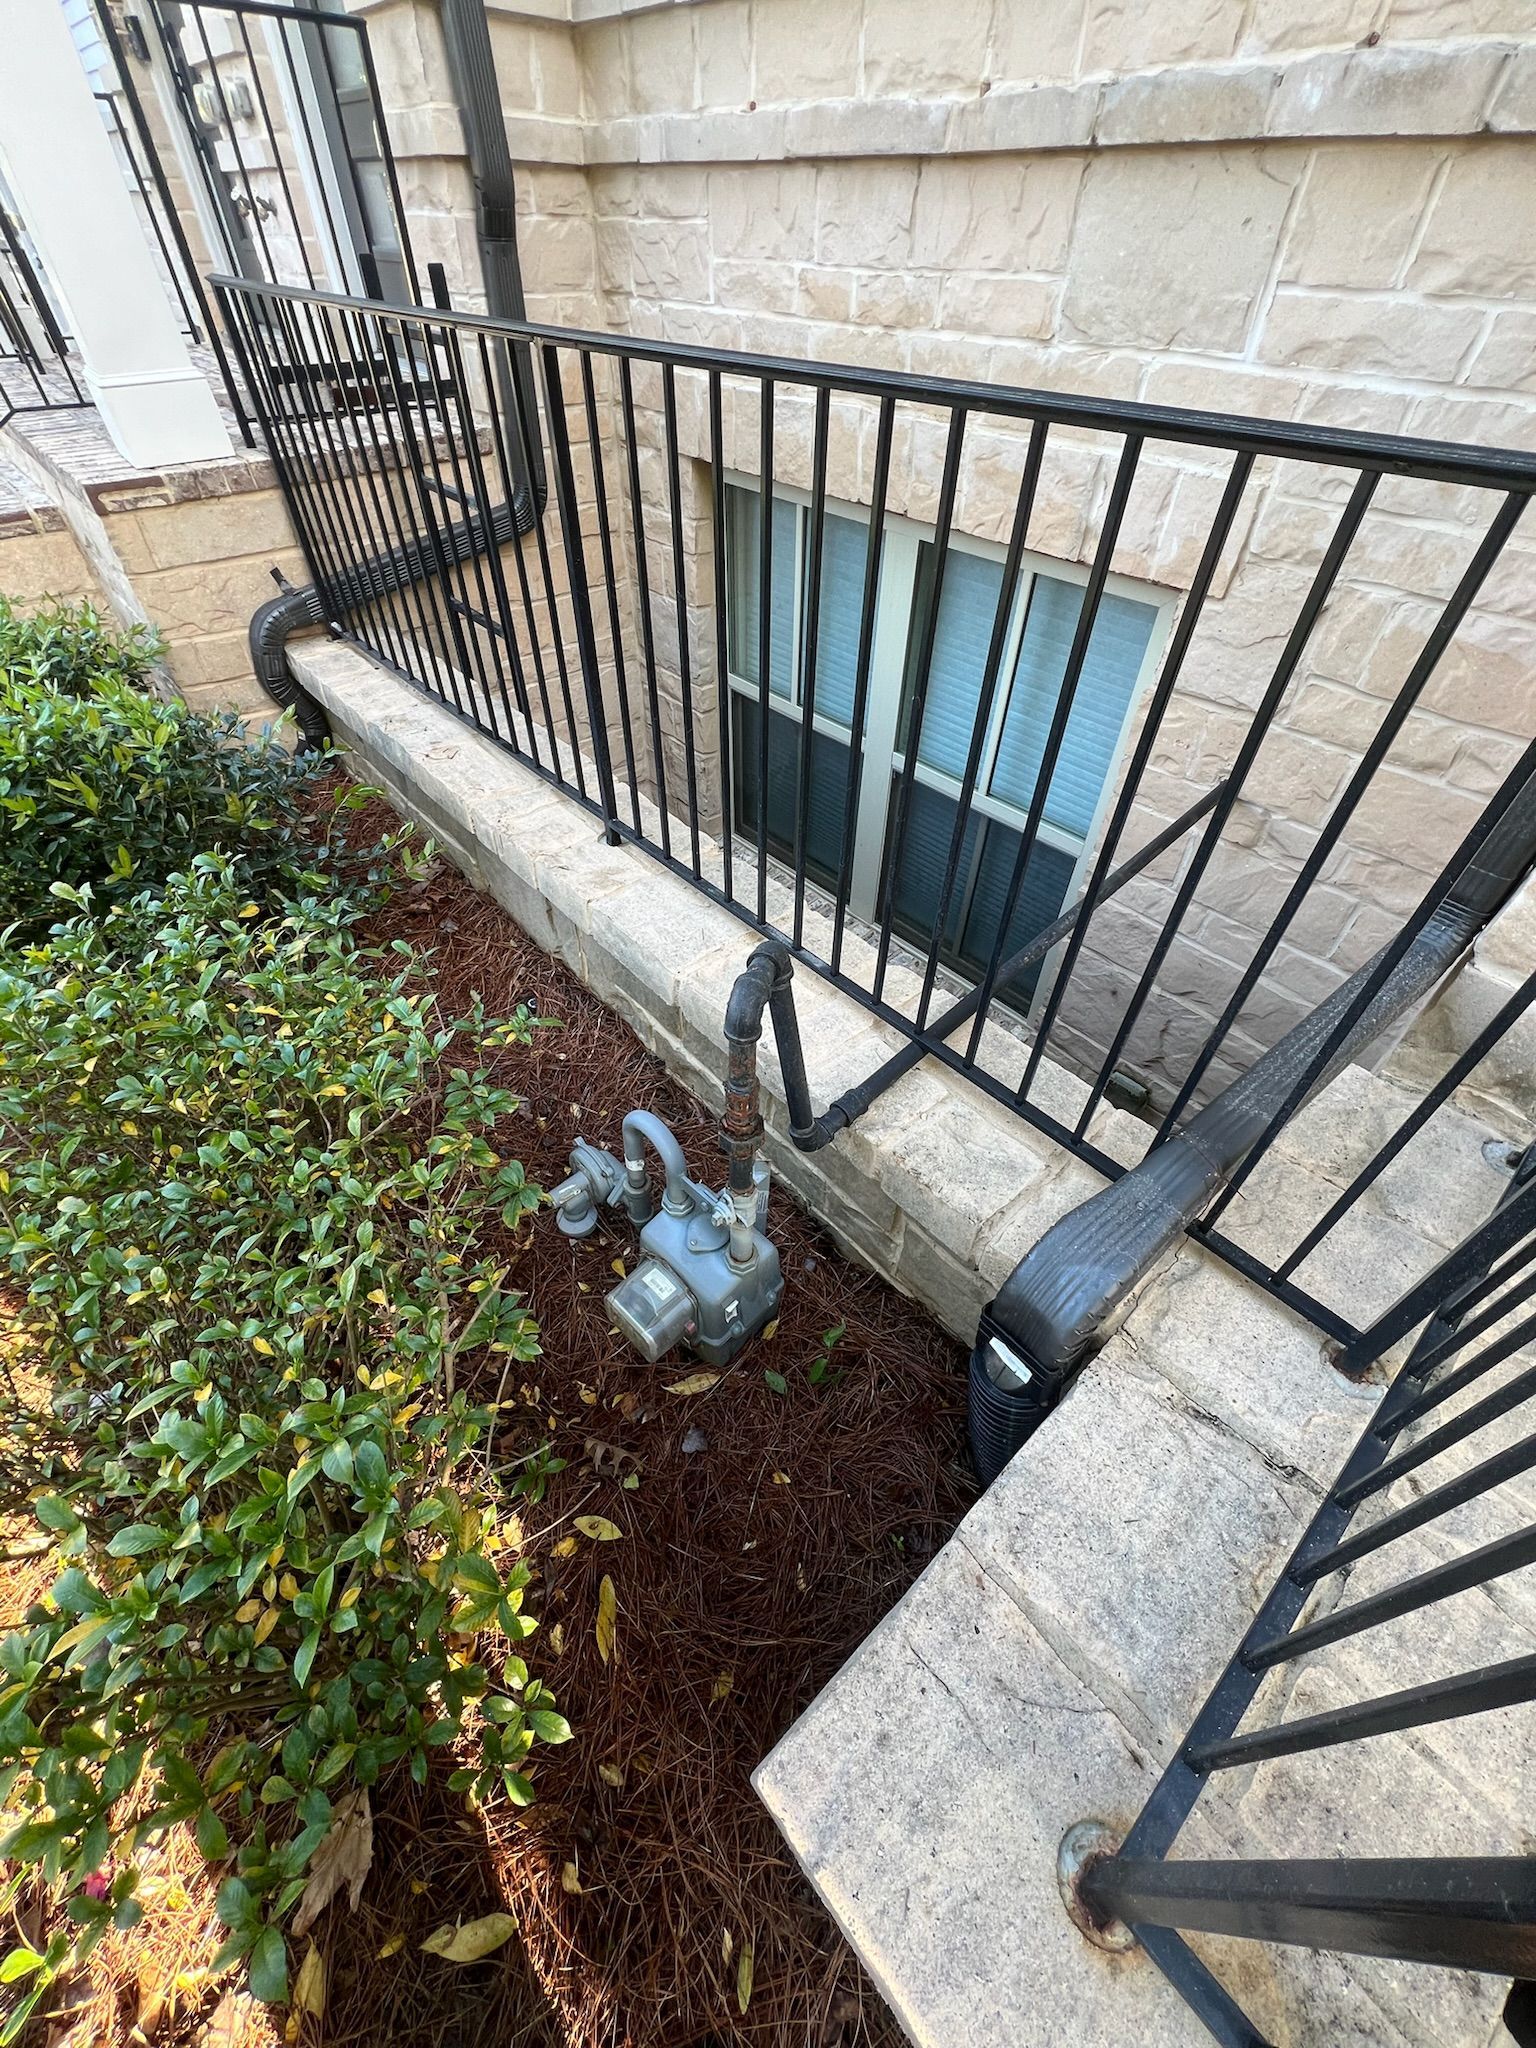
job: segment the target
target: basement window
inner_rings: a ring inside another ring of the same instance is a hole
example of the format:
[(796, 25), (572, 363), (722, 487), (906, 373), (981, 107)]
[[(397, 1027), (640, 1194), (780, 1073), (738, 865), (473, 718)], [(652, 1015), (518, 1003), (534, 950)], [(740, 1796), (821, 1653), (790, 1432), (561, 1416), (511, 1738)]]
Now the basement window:
[[(922, 628), (938, 563), (933, 530), (894, 515), (886, 521), (861, 756), (856, 769), (852, 721), (868, 539), (868, 517), (857, 507), (827, 505), (805, 839), (807, 873), (835, 894), (842, 888), (846, 821), (853, 822), (847, 888), (849, 911), (873, 923), (881, 919), (890, 887), (894, 928), (926, 949), (932, 939), (1003, 577), (1003, 549), (955, 535), (948, 548), (913, 785), (900, 847), (887, 862), (899, 781), (907, 761)], [(1044, 557), (1024, 557), (941, 947), (944, 964), (970, 979), (979, 978), (991, 957), (1082, 604), (1085, 571)], [(727, 631), (734, 817), (737, 831), (755, 842), (765, 808), (767, 845), (780, 858), (793, 861), (809, 615), (809, 498), (778, 486), (773, 499), (766, 805), (760, 788), (763, 705), (760, 686), (761, 504), (755, 480), (726, 483)], [(1016, 951), (1056, 916), (1080, 885), (1079, 874), (1097, 836), (1139, 686), (1154, 664), (1167, 609), (1127, 579), (1111, 577), (1103, 597), (1003, 951)], [(998, 994), (1027, 1011), (1041, 984), (1038, 967)]]

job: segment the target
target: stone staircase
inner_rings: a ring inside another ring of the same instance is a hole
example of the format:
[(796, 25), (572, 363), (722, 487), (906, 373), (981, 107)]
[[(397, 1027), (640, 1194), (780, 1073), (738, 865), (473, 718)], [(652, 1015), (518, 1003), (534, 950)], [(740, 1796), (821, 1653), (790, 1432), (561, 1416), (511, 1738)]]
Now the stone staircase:
[[(1094, 1817), (1122, 1832), (1139, 1809), (1380, 1397), (1380, 1385), (1352, 1386), (1331, 1367), (1319, 1333), (1192, 1242), (1144, 1285), (1123, 1325), (906, 1596), (760, 1766), (754, 1782), (796, 1855), (913, 2040), (927, 2048), (1125, 2048), (1210, 2040), (1145, 1954), (1111, 1955), (1077, 1933), (1057, 1893), (1057, 1845), (1072, 1823)], [(1536, 1708), (1516, 1709), (1217, 1775), (1178, 1840), (1176, 1854), (1245, 1857), (1506, 1854), (1530, 1850), (1536, 1818)], [(1276, 2048), (1474, 2048), (1509, 2039), (1499, 2019), (1506, 1984), (1463, 1973), (1198, 1937), (1193, 1943)], [(1499, 1199), (1507, 1147), (1532, 1135), (1508, 1100), (1483, 1097), (1443, 1108), (1297, 1278), (1358, 1320), (1389, 1304)], [(1289, 1718), (1536, 1649), (1536, 1572), (1524, 1571), (1276, 1670), (1247, 1724)], [(1288, 1249), (1417, 1099), (1402, 1082), (1350, 1067), (1296, 1120), (1223, 1218), (1223, 1229), (1258, 1252)], [(1346, 1601), (1536, 1518), (1536, 1482), (1527, 1479), (1321, 1583), (1312, 1611)], [(1454, 1453), (1381, 1496), (1388, 1508), (1451, 1475)], [(1463, 1448), (1468, 1462), (1523, 1434), (1517, 1416)], [(1450, 1414), (1531, 1361), (1522, 1354), (1450, 1405)]]

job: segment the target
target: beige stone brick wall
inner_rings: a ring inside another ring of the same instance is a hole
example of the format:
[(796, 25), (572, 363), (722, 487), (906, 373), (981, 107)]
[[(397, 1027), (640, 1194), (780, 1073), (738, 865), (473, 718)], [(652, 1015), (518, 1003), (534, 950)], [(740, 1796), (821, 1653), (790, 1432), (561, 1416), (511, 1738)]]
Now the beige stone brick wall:
[[(1536, 15), (1528, 0), (1335, 0), (1225, 7), (1198, 0), (953, 1), (674, 0), (635, 9), (600, 0), (496, 6), (492, 31), (509, 134), (520, 163), (520, 233), (532, 314), (642, 336), (1393, 433), (1536, 448)], [(1162, 994), (1127, 1053), (1162, 1092), (1229, 990), (1424, 642), (1493, 510), (1487, 493), (1383, 478), (1161, 981)], [(1535, 731), (1536, 537), (1522, 532), (1487, 586), (1245, 1013), (1230, 1050), (1243, 1062), (1387, 938)], [(1133, 832), (1155, 830), (1224, 773), (1279, 657), (1353, 479), (1339, 468), (1259, 462), (1155, 753)], [(1230, 457), (1149, 440), (1112, 565), (1175, 612), (1195, 570)], [(664, 751), (673, 788), (682, 767), (675, 595), (658, 372), (636, 369), (636, 434)], [(677, 376), (686, 596), (700, 761), (714, 757), (713, 543), (702, 379)], [(1095, 1019), (1133, 983), (1181, 869), (1177, 852), (1128, 889), (1094, 936), (1063, 1018), (1063, 1050), (1091, 1058)], [(1119, 448), (1114, 436), (1058, 428), (1050, 439), (1029, 544), (1069, 564), (1093, 558)], [(962, 533), (1004, 539), (1023, 457), (1019, 432), (980, 417), (971, 425), (956, 517)], [(625, 441), (605, 370), (600, 382), (606, 475), (631, 688), (640, 647)], [(931, 520), (944, 449), (936, 418), (904, 410), (893, 461), (892, 508)], [(830, 490), (848, 501), (868, 500), (874, 410), (839, 398), (832, 417)], [(810, 398), (780, 387), (775, 463), (782, 482), (809, 483)], [(726, 385), (726, 461), (756, 470), (755, 396)], [(441, 107), (432, 66), (399, 62), (391, 89)], [(376, 45), (413, 21), (426, 12), (399, 1), (371, 13)]]

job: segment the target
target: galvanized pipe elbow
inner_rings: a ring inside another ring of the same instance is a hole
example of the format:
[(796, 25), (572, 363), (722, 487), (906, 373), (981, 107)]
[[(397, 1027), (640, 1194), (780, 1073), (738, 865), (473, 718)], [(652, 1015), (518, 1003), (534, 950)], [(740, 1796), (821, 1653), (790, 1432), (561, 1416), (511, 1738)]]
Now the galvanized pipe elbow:
[(646, 1176), (646, 1147), (654, 1151), (664, 1169), (664, 1204), (670, 1214), (685, 1215), (694, 1204), (687, 1182), (686, 1163), (677, 1137), (659, 1117), (647, 1110), (632, 1110), (622, 1120), (622, 1141), (627, 1181), (625, 1207), (635, 1225), (646, 1223), (652, 1213)]

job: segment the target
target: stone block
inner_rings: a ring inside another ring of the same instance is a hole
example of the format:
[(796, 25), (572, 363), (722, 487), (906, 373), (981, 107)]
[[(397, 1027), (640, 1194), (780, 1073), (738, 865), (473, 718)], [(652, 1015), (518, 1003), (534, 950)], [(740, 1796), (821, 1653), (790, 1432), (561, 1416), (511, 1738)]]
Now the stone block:
[(1408, 256), (1425, 199), (1440, 159), (1420, 142), (1376, 141), (1318, 151), (1287, 232), (1280, 273), (1281, 281), (1309, 286), (1388, 287), (1396, 283)]
[(1090, 10), (1082, 56), (1084, 71), (1119, 73), (1153, 66), (1195, 64), (1222, 60), (1233, 54), (1241, 20), (1218, 0), (1162, 0), (1157, 6), (1139, 6), (1136, 0), (1102, 0)]
[[(815, 254), (822, 264), (862, 267), (900, 268), (911, 259), (911, 237), (919, 173), (916, 164), (825, 163), (816, 171), (815, 220)], [(797, 234), (797, 246), (786, 253), (803, 258), (807, 243)], [(754, 244), (762, 254), (774, 253), (755, 239)]]
[(1530, 240), (1536, 229), (1536, 145), (1526, 139), (1495, 142), (1455, 155), (1432, 206), (1407, 281), (1414, 288), (1435, 293), (1461, 293), (1496, 299), (1529, 298), (1536, 293), (1536, 255)]
[(1061, 1660), (1017, 1606), (957, 1544), (950, 1544), (759, 1767), (753, 1782), (798, 1859), (914, 2043), (933, 2048), (963, 2040), (982, 2048), (1060, 2048), (1062, 2013), (1071, 2013), (1075, 2048), (1121, 2048), (1131, 2040), (1197, 2048), (1199, 2024), (1144, 1959), (1110, 1960), (1081, 1939), (1061, 1908), (1055, 1885), (1056, 1847), (1067, 1828), (1092, 1813), (1123, 1822), (1141, 1805), (1155, 1768), (1142, 1747)]
[(1485, 317), (1479, 309), (1397, 298), (1345, 297), (1286, 289), (1277, 293), (1265, 320), (1258, 347), (1263, 358), (1279, 365), (1450, 381), (1482, 332)]
[(1075, 77), (1085, 0), (1040, 0), (1029, 8), (1005, 7), (995, 12), (989, 73), (994, 85), (990, 98), (1009, 83), (1032, 89), (1047, 81), (1065, 81)]
[(1417, 47), (1383, 42), (1368, 48), (1326, 51), (1294, 59), (1284, 67), (1269, 116), (1269, 133), (1288, 136), (1449, 135), (1477, 132), (1506, 54), (1498, 44), (1460, 50), (1455, 64), (1447, 64), (1443, 51), (1431, 45)]
[(626, 971), (636, 986), (648, 990), (665, 1027), (675, 1031), (679, 984), (701, 957), (739, 945), (744, 966), (750, 933), (727, 911), (691, 891), (683, 901), (671, 892), (658, 893), (652, 874), (641, 871), (623, 889), (596, 898), (591, 904), (589, 962), (594, 974), (602, 974), (604, 961)]
[(863, 91), (873, 98), (975, 92), (986, 74), (990, 18), (986, 8), (964, 5), (936, 11), (928, 0), (867, 0), (863, 12)]
[(1243, 140), (1263, 135), (1277, 76), (1274, 66), (1261, 64), (1244, 68), (1179, 65), (1107, 81), (1093, 139), (1100, 145), (1161, 145), (1184, 148), (1191, 144)]
[(1032, 337), (1046, 340), (1054, 331), (1058, 293), (1057, 287), (1035, 278), (976, 275), (957, 271), (946, 273), (941, 282), (938, 324), (980, 336), (1008, 339)]
[(795, 104), (818, 98), (851, 98), (858, 90), (860, 15), (855, 8), (824, 9), (809, 0), (781, 0), (779, 5), (760, 9), (755, 16), (753, 40), (753, 88), (757, 99), (763, 104)]
[[(1087, 148), (1093, 143), (1101, 89), (1095, 81), (1074, 85), (1033, 83), (984, 90), (981, 96), (953, 103), (948, 116), (945, 145), (953, 152), (999, 152), (1026, 153)], [(1002, 18), (1004, 24), (1015, 20), (1032, 27), (1039, 11), (1022, 13), (1010, 8)], [(1000, 25), (999, 36), (1006, 36), (1006, 28)]]
[[(1189, 153), (1101, 155), (1090, 163), (1078, 206), (1062, 318), (1063, 334), (1087, 343), (1236, 353), (1243, 347), (1271, 264), (1299, 166), (1290, 155), (1251, 148), (1218, 148)], [(1143, 259), (1155, 247), (1157, 262)]]
[(991, 1107), (950, 1100), (931, 1114), (911, 1124), (887, 1145), (877, 1171), (880, 1183), (912, 1221), (961, 1260), (968, 1258), (981, 1231), (1004, 1213), (1045, 1170), (1048, 1146), (1019, 1120)]
[[(1332, 1483), (1351, 1445), (1369, 1420), (1380, 1389), (1350, 1385), (1325, 1361), (1319, 1333), (1230, 1268), (1187, 1245), (1140, 1294), (1115, 1345), (1125, 1343), (1141, 1365), (1162, 1374), (1200, 1411), (1213, 1417), (1225, 1431), (1249, 1443), (1276, 1471), (1301, 1473), (1320, 1489)], [(1221, 1227), (1243, 1241), (1228, 1212)]]
[[(186, 500), (166, 507), (145, 510), (131, 516), (134, 533), (144, 549), (141, 561), (120, 548), (130, 573), (137, 568), (168, 569), (244, 556), (291, 553), (297, 543), (281, 497), (275, 489), (214, 498)], [(106, 519), (109, 538), (118, 546), (117, 518)]]
[(818, 200), (816, 171), (810, 167), (782, 166), (770, 171), (734, 166), (709, 173), (709, 229), (713, 254), (727, 258), (803, 261), (813, 246)]
[(1199, 1399), (1184, 1397), (1138, 1361), (1134, 1340), (1122, 1333), (1079, 1376), (1068, 1396), (966, 1518), (955, 1539), (1016, 1602), (1051, 1646), (1141, 1743), (1162, 1756), (1175, 1746), (1251, 1618), (1259, 1596), (1289, 1551), (1318, 1497), (1290, 1464), (1270, 1464), (1238, 1426)]
[(1065, 263), (1081, 172), (1080, 160), (1070, 156), (1049, 156), (1023, 163), (1001, 158), (932, 158), (924, 162), (918, 187), (912, 234), (913, 263), (947, 270), (961, 250), (968, 269), (987, 272), (1058, 271)]

